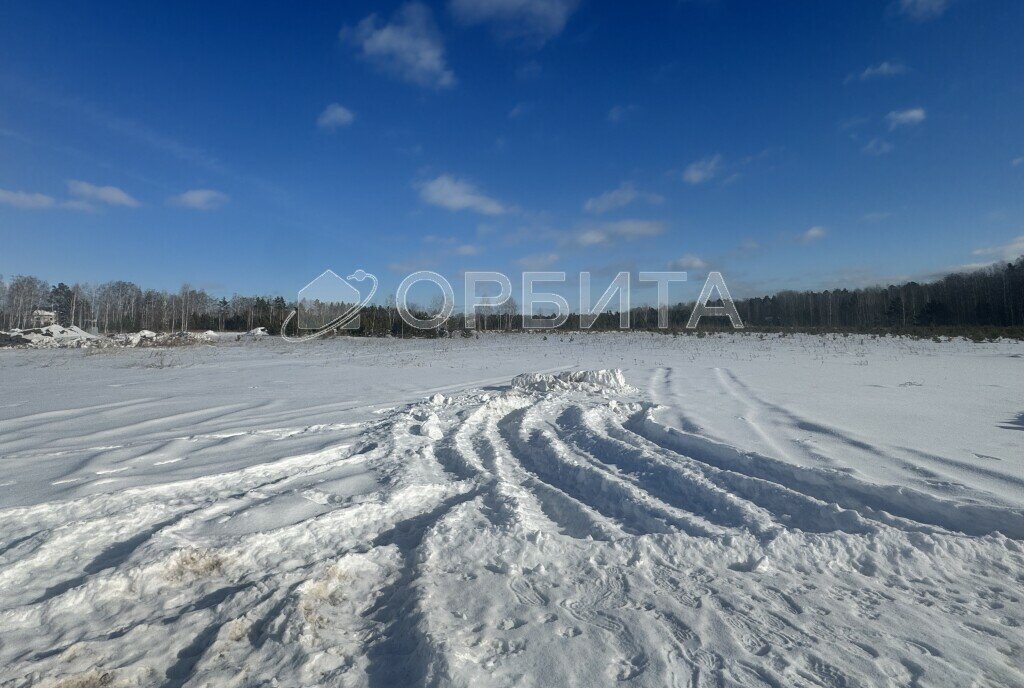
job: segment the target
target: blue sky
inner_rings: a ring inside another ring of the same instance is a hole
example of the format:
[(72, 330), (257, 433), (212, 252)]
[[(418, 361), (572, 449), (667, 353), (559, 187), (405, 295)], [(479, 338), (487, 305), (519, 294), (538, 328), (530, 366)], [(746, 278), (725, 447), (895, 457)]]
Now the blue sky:
[(1024, 249), (1024, 7), (1019, 0), (740, 1), (731, 0), (625, 3), (566, 0), (450, 0), (440, 3), (48, 2), (5, 2), (0, 38), (0, 275), (34, 274), (51, 281), (133, 280), (146, 287), (177, 288), (184, 280), (219, 293), (293, 293), (327, 267), (345, 275), (360, 266), (380, 276), (385, 294), (411, 269), (435, 269), (456, 281), (463, 270), (559, 269), (609, 275), (618, 270), (690, 269), (691, 282), (680, 295), (695, 298), (704, 271), (721, 269), (736, 296), (802, 287), (852, 286), (923, 277), (954, 267), (1010, 258)]

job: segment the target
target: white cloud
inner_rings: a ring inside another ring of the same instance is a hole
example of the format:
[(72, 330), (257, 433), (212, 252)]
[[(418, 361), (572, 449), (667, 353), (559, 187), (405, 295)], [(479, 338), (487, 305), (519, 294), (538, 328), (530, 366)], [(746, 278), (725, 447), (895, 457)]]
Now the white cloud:
[(973, 251), (972, 254), (976, 256), (994, 256), (1001, 260), (1011, 261), (1024, 254), (1024, 235), (1020, 235), (1004, 245), (994, 247), (980, 248)]
[(895, 147), (889, 142), (879, 138), (874, 138), (870, 141), (862, 148), (862, 152), (870, 155), (881, 156), (890, 153)]
[(447, 174), (443, 174), (434, 179), (419, 185), (419, 193), (422, 200), (430, 204), (455, 211), (464, 210), (471, 210), (488, 215), (498, 215), (508, 212), (506, 208), (498, 201), (480, 192), (475, 185), (467, 181), (459, 179)]
[(659, 195), (651, 193), (640, 193), (631, 182), (623, 182), (618, 188), (611, 190), (592, 198), (586, 200), (584, 204), (584, 210), (591, 213), (600, 214), (626, 206), (641, 198), (652, 204), (662, 203), (664, 199)]
[(347, 108), (337, 103), (330, 103), (317, 118), (317, 126), (322, 129), (332, 130), (341, 127), (349, 126), (354, 121), (355, 117), (354, 113)]
[(609, 233), (603, 229), (597, 228), (582, 231), (577, 236), (577, 243), (583, 246), (589, 246), (596, 245), (608, 242), (610, 237)]
[(907, 126), (916, 126), (923, 122), (926, 118), (926, 113), (923, 108), (917, 107), (899, 111), (893, 111), (887, 114), (885, 118), (890, 130), (894, 130), (900, 127)]
[(562, 32), (568, 20), (579, 4), (578, 0), (450, 0), (448, 4), (451, 13), (461, 22), (469, 25), (485, 23), (493, 23), (499, 35), (505, 38), (524, 38), (541, 44)]
[(686, 254), (680, 258), (669, 263), (669, 269), (674, 270), (700, 270), (708, 267), (708, 264), (701, 258), (693, 254)]
[(458, 255), (463, 256), (470, 256), (482, 254), (482, 248), (476, 245), (468, 244), (464, 244), (456, 247), (454, 252)]
[(205, 211), (214, 210), (221, 207), (229, 201), (229, 197), (225, 194), (216, 190), (206, 189), (196, 189), (194, 190), (189, 190), (177, 196), (171, 198), (169, 202), (173, 205), (192, 209)]
[(662, 234), (666, 228), (663, 222), (629, 219), (587, 226), (574, 236), (575, 243), (582, 247), (608, 244), (617, 238), (628, 239), (655, 236)]
[(79, 180), (69, 180), (68, 185), (70, 193), (82, 200), (98, 202), (113, 206), (132, 207), (138, 207), (140, 203), (124, 191), (114, 186), (99, 186)]
[(0, 204), (7, 205), (21, 209), (46, 209), (54, 206), (55, 202), (54, 198), (40, 193), (33, 193), (21, 191), (13, 191), (0, 189)]
[(808, 244), (819, 240), (825, 237), (827, 233), (825, 228), (821, 226), (813, 226), (799, 236), (799, 240), (801, 243)]
[(628, 205), (638, 198), (638, 193), (632, 184), (625, 182), (617, 188), (587, 200), (584, 204), (584, 208), (587, 212), (599, 214)]
[(1020, 157), (1018, 157), (1012, 160), (1011, 163), (1012, 166), (1015, 167), (1021, 166), (1024, 162), (1024, 156)]
[(858, 74), (851, 74), (846, 78), (846, 82), (858, 80), (863, 82), (874, 79), (892, 77), (906, 74), (909, 70), (904, 64), (897, 62), (883, 61), (877, 65), (869, 66)]
[(925, 21), (937, 18), (944, 14), (952, 3), (952, 0), (898, 0), (897, 5), (898, 11), (916, 21)]
[(389, 23), (382, 23), (375, 13), (365, 18), (353, 29), (346, 28), (341, 31), (342, 39), (349, 40), (359, 48), (360, 56), (387, 72), (403, 80), (423, 87), (439, 89), (452, 87), (456, 84), (455, 74), (447, 67), (444, 47), (429, 7), (418, 2), (409, 2), (399, 8)]
[(609, 122), (616, 124), (622, 121), (630, 114), (638, 110), (638, 106), (631, 104), (626, 105), (617, 105), (612, 107), (607, 114), (607, 118)]
[(548, 269), (557, 263), (560, 257), (555, 253), (549, 253), (545, 254), (537, 254), (525, 256), (516, 260), (515, 263), (524, 270), (531, 271), (540, 271)]
[(687, 166), (683, 174), (684, 180), (688, 183), (694, 185), (700, 184), (709, 181), (720, 173), (722, 168), (722, 157), (719, 153), (714, 155), (694, 162)]

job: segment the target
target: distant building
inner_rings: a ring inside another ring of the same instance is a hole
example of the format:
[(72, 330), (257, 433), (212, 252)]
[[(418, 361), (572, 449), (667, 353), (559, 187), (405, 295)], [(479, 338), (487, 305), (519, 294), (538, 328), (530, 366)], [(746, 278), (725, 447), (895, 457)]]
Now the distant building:
[(34, 310), (32, 314), (32, 328), (38, 328), (47, 327), (56, 324), (57, 318), (56, 313), (52, 311), (42, 310)]

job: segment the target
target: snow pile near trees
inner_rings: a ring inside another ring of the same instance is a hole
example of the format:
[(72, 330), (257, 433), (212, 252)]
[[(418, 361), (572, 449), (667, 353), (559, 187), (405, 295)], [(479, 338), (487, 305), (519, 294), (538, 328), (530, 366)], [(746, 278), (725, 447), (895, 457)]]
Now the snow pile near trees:
[(148, 330), (104, 336), (93, 335), (75, 326), (64, 327), (56, 325), (46, 327), (23, 330), (16, 329), (8, 332), (0, 332), (0, 346), (9, 347), (42, 348), (91, 348), (120, 347), (129, 348), (179, 346), (194, 344), (208, 344), (220, 341), (217, 333), (210, 331), (202, 333), (185, 332), (159, 333)]
[(64, 327), (59, 325), (51, 325), (43, 328), (17, 329), (0, 333), (5, 336), (9, 346), (25, 345), (37, 348), (56, 348), (79, 347), (96, 342), (99, 338), (75, 326)]
[(136, 347), (144, 342), (151, 343), (155, 343), (158, 335), (154, 332), (144, 329), (136, 333), (116, 334), (110, 338), (115, 343), (123, 346)]
[(140, 347), (155, 347), (180, 346), (193, 344), (212, 343), (217, 341), (216, 334), (208, 332), (204, 333), (183, 332), (163, 333), (158, 333), (147, 330), (142, 330), (136, 333), (112, 335), (111, 339), (118, 345), (135, 348)]
[(0, 685), (314, 685), (801, 686), (1024, 685), (1024, 484), (1021, 477), (1021, 342), (976, 345), (859, 338), (687, 338), (611, 335), (541, 343), (537, 337), (405, 341), (344, 338), (298, 347), (285, 344), (196, 348), (189, 367), (140, 367), (145, 351), (89, 358), (51, 352), (0, 352), (10, 403), (0, 408), (0, 629)]

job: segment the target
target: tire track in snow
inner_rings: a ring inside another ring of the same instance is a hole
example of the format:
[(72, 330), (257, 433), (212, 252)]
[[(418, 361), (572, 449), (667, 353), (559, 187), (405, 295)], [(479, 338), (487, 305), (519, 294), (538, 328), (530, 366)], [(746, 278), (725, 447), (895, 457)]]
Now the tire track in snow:
[(866, 518), (899, 528), (925, 530), (935, 527), (977, 536), (1000, 532), (1014, 539), (1024, 539), (1024, 514), (1019, 510), (943, 501), (931, 496), (906, 487), (874, 485), (859, 480), (844, 472), (801, 467), (751, 452), (743, 452), (735, 448), (703, 437), (664, 426), (654, 421), (649, 408), (634, 415), (624, 426), (632, 432), (664, 449), (715, 468), (773, 484), (775, 490), (780, 488), (803, 495), (822, 504), (834, 504)]
[(542, 481), (614, 521), (627, 532), (634, 534), (669, 532), (679, 529), (707, 537), (708, 532), (661, 508), (644, 492), (622, 481), (617, 481), (585, 463), (574, 460), (561, 442), (550, 429), (542, 427), (542, 418), (549, 411), (542, 402), (537, 405), (510, 413), (499, 424), (502, 435), (521, 464)]

